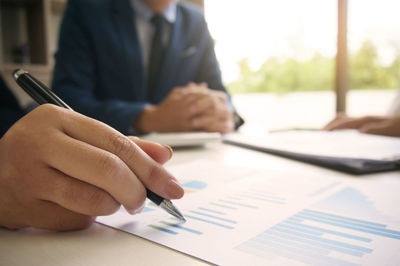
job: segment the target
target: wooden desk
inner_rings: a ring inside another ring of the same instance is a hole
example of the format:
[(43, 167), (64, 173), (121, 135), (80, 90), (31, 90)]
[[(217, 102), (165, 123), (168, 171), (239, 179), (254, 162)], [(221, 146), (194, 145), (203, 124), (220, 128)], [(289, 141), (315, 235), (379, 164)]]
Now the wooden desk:
[[(95, 223), (90, 228), (80, 231), (59, 233), (30, 229), (11, 231), (0, 229), (0, 264), (9, 266), (18, 265), (83, 265), (87, 266), (96, 265), (205, 265), (202, 261), (135, 236)], [(176, 165), (200, 158), (205, 158), (230, 165), (260, 167), (268, 170), (290, 168), (303, 174), (318, 172), (329, 175), (335, 175), (341, 178), (360, 178), (325, 169), (261, 153), (222, 144), (214, 144), (203, 148), (175, 150), (174, 158), (166, 165)], [(372, 180), (378, 178), (385, 182), (391, 182), (399, 188), (400, 183), (399, 172), (391, 172), (374, 175), (370, 175), (363, 179)]]

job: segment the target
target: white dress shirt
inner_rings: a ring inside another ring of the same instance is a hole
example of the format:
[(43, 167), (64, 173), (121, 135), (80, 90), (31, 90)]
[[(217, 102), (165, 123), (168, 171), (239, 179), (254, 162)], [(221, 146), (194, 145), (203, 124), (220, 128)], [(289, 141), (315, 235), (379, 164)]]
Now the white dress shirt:
[[(141, 0), (131, 0), (132, 7), (135, 13), (135, 20), (136, 28), (140, 43), (142, 54), (142, 61), (145, 73), (147, 74), (147, 71), (150, 57), (152, 40), (155, 30), (151, 22), (152, 17), (155, 13)], [(172, 31), (172, 26), (176, 19), (176, 3), (174, 0), (162, 13), (163, 16), (168, 23), (167, 23), (164, 33), (163, 31), (162, 41), (164, 46), (167, 47)]]

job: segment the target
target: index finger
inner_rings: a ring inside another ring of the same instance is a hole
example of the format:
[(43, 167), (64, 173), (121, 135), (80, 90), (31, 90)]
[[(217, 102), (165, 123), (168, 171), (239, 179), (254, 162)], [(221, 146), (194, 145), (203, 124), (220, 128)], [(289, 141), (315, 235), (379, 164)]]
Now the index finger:
[(157, 194), (168, 199), (181, 198), (184, 194), (183, 190), (177, 183), (175, 178), (161, 165), (155, 161), (141, 149), (130, 139), (114, 129), (103, 123), (93, 119), (89, 118), (77, 113), (73, 116), (66, 116), (62, 124), (65, 133), (76, 139), (94, 146), (109, 152), (119, 157), (140, 180), (145, 186)]

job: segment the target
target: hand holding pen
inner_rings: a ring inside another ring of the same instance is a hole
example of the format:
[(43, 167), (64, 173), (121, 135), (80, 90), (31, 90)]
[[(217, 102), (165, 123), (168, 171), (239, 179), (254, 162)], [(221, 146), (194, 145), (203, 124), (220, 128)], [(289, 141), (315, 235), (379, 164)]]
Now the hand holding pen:
[(171, 157), (170, 149), (161, 145), (143, 141), (133, 137), (126, 137), (103, 123), (67, 109), (47, 104), (37, 108), (14, 124), (0, 141), (0, 226), (12, 228), (34, 227), (55, 230), (69, 230), (83, 228), (92, 223), (96, 216), (107, 215), (117, 211), (121, 204), (132, 213), (139, 212), (148, 193), (147, 188), (165, 199), (176, 199), (183, 196), (183, 190), (177, 183), (176, 179), (164, 169), (161, 165)]

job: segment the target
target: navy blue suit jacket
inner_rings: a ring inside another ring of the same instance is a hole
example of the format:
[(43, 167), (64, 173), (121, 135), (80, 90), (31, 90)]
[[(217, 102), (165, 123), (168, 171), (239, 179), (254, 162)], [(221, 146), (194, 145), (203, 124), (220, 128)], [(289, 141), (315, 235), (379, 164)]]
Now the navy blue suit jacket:
[(20, 107), (15, 97), (10, 91), (6, 85), (4, 81), (0, 75), (0, 137), (3, 136), (6, 131), (18, 120), (22, 117), (25, 113)]
[(123, 133), (128, 134), (129, 130), (137, 116), (147, 103), (157, 104), (163, 100), (174, 87), (186, 85), (189, 81), (198, 82), (206, 82), (210, 88), (215, 90), (226, 91), (222, 83), (220, 71), (214, 51), (214, 45), (202, 13), (189, 4), (177, 3), (177, 14), (159, 79), (156, 85), (155, 94), (148, 98), (146, 94), (146, 80), (142, 62), (142, 57), (139, 39), (136, 30), (134, 13), (129, 0), (69, 0), (62, 24), (52, 87), (57, 94), (76, 111), (105, 122)]

